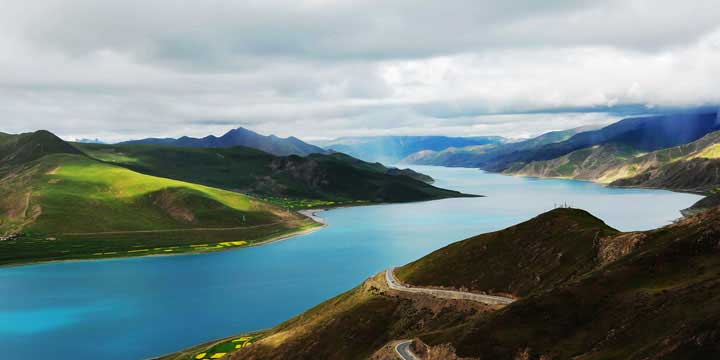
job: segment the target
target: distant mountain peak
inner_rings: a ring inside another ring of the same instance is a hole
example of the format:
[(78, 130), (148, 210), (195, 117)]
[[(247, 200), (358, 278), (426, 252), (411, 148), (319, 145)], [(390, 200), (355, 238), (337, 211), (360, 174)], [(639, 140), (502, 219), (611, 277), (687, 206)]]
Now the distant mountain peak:
[(213, 135), (209, 135), (200, 139), (186, 136), (181, 137), (177, 139), (160, 139), (150, 138), (125, 142), (120, 144), (151, 144), (184, 147), (223, 148), (241, 146), (253, 148), (273, 154), (282, 156), (291, 155), (297, 155), (304, 156), (315, 153), (327, 153), (322, 148), (308, 144), (297, 138), (293, 137), (285, 139), (273, 135), (265, 136), (248, 129), (242, 127), (238, 127), (228, 131), (220, 137)]

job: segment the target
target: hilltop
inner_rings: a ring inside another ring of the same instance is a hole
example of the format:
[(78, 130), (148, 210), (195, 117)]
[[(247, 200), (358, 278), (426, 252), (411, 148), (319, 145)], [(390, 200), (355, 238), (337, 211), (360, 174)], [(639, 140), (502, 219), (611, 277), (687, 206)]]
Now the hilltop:
[[(574, 209), (556, 209), (523, 223), (498, 232), (482, 235), (450, 245), (398, 270), (398, 274), (407, 284), (477, 292), (503, 293), (518, 299), (508, 306), (493, 306), (460, 300), (450, 300), (399, 292), (386, 287), (382, 274), (370, 278), (357, 288), (328, 301), (273, 329), (257, 334), (254, 343), (231, 354), (229, 359), (364, 359), (390, 359), (395, 356), (388, 345), (399, 339), (415, 339), (414, 350), (427, 358), (448, 359), (472, 358), (513, 359), (610, 359), (706, 359), (720, 356), (720, 335), (716, 330), (720, 317), (720, 208), (708, 211), (654, 231), (620, 233), (586, 212)], [(163, 359), (186, 359), (205, 348), (200, 347), (189, 352), (168, 356)]]
[(410, 170), (388, 168), (378, 163), (368, 163), (341, 153), (326, 154), (312, 154), (304, 157), (296, 156), (277, 156), (246, 147), (220, 148), (185, 148), (149, 145), (115, 145), (75, 144), (79, 149), (96, 159), (146, 174), (175, 179), (255, 195), (293, 208), (325, 206), (359, 203), (405, 202), (467, 196), (455, 191), (441, 189), (428, 184), (433, 179)]
[(15, 135), (0, 133), (0, 169), (7, 169), (10, 167), (23, 164), (40, 158), (46, 155), (53, 154), (73, 154), (80, 155), (80, 151), (48, 131), (44, 130), (40, 130), (32, 133), (27, 133)]
[(249, 147), (279, 156), (294, 155), (298, 155), (303, 156), (315, 153), (327, 153), (322, 148), (308, 144), (295, 137), (281, 138), (273, 135), (265, 136), (244, 128), (240, 127), (229, 131), (220, 137), (212, 135), (207, 136), (203, 138), (196, 138), (184, 136), (179, 138), (151, 138), (127, 141), (120, 144), (132, 145), (147, 144), (180, 147), (223, 148), (241, 146)]
[(575, 209), (557, 209), (525, 222), (501, 231), (485, 234), (452, 244), (398, 269), (396, 273), (399, 279), (406, 283), (419, 286), (448, 288), (504, 294), (520, 297), (550, 289), (592, 269), (597, 255), (596, 242), (600, 239), (619, 233), (587, 212)]

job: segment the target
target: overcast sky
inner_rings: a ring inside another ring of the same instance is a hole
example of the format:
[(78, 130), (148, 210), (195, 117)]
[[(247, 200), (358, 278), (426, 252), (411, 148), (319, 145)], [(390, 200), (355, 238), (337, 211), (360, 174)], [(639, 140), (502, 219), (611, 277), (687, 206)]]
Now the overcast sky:
[[(525, 136), (545, 131), (608, 122), (619, 117), (611, 111), (619, 105), (686, 106), (720, 103), (720, 7), (717, 0), (542, 0), (345, 1), (303, 0), (187, 0), (0, 0), (0, 131), (14, 133), (45, 128), (67, 138), (99, 138), (109, 141), (151, 136), (201, 136), (243, 126), (265, 134), (292, 135), (308, 140), (350, 135), (403, 134), (486, 135)], [(577, 109), (590, 107), (609, 108), (611, 112), (585, 112)]]

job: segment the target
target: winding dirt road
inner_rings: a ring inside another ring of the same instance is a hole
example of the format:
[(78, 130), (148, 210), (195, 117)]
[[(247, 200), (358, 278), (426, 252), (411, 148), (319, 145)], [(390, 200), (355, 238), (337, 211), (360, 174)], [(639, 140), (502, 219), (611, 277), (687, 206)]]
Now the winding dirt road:
[(510, 298), (465, 292), (459, 291), (435, 289), (430, 288), (410, 287), (403, 284), (397, 280), (394, 274), (394, 268), (386, 269), (386, 278), (387, 284), (391, 289), (399, 291), (424, 294), (440, 298), (449, 299), (467, 300), (474, 301), (490, 305), (506, 305), (516, 301)]

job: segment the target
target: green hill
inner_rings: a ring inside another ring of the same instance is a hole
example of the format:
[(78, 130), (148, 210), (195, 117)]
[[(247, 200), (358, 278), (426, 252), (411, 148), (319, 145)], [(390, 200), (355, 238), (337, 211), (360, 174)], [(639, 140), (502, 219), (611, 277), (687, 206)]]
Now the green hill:
[(92, 157), (105, 162), (125, 167), (141, 173), (186, 181), (255, 195), (284, 206), (295, 208), (363, 203), (402, 202), (468, 196), (458, 192), (437, 188), (422, 181), (419, 174), (387, 168), (378, 163), (368, 163), (340, 153), (327, 155), (313, 154), (305, 157), (295, 156), (276, 156), (257, 150), (243, 147), (223, 148), (178, 148), (148, 145), (116, 145), (76, 144), (76, 146)]
[(17, 165), (26, 163), (40, 158), (46, 155), (62, 153), (71, 154), (81, 154), (81, 152), (69, 144), (60, 139), (53, 134), (47, 131), (42, 130), (37, 132), (15, 135), (0, 133), (0, 171), (4, 171), (10, 167)]
[(196, 184), (141, 174), (125, 168), (91, 159), (47, 131), (16, 136), (4, 135), (2, 151), (0, 186), (0, 235), (22, 234), (0, 242), (0, 264), (16, 263), (32, 261), (176, 253), (190, 251), (212, 251), (235, 246), (241, 246), (317, 226), (309, 219), (246, 195)]
[[(529, 221), (496, 233), (486, 234), (451, 245), (400, 269), (399, 275), (412, 284), (479, 291), (512, 293), (520, 298), (506, 307), (484, 305), (463, 300), (443, 300), (426, 295), (397, 292), (386, 287), (382, 274), (372, 277), (356, 288), (324, 303), (273, 329), (254, 335), (254, 343), (229, 355), (229, 359), (394, 359), (391, 344), (395, 340), (415, 338), (416, 350), (428, 359), (478, 358), (483, 359), (712, 359), (720, 356), (720, 264), (720, 209), (702, 213), (665, 227), (647, 232), (619, 233), (584, 211), (559, 208)], [(193, 358), (196, 354), (224, 347), (222, 342), (210, 350), (203, 346), (162, 358), (176, 360)]]

